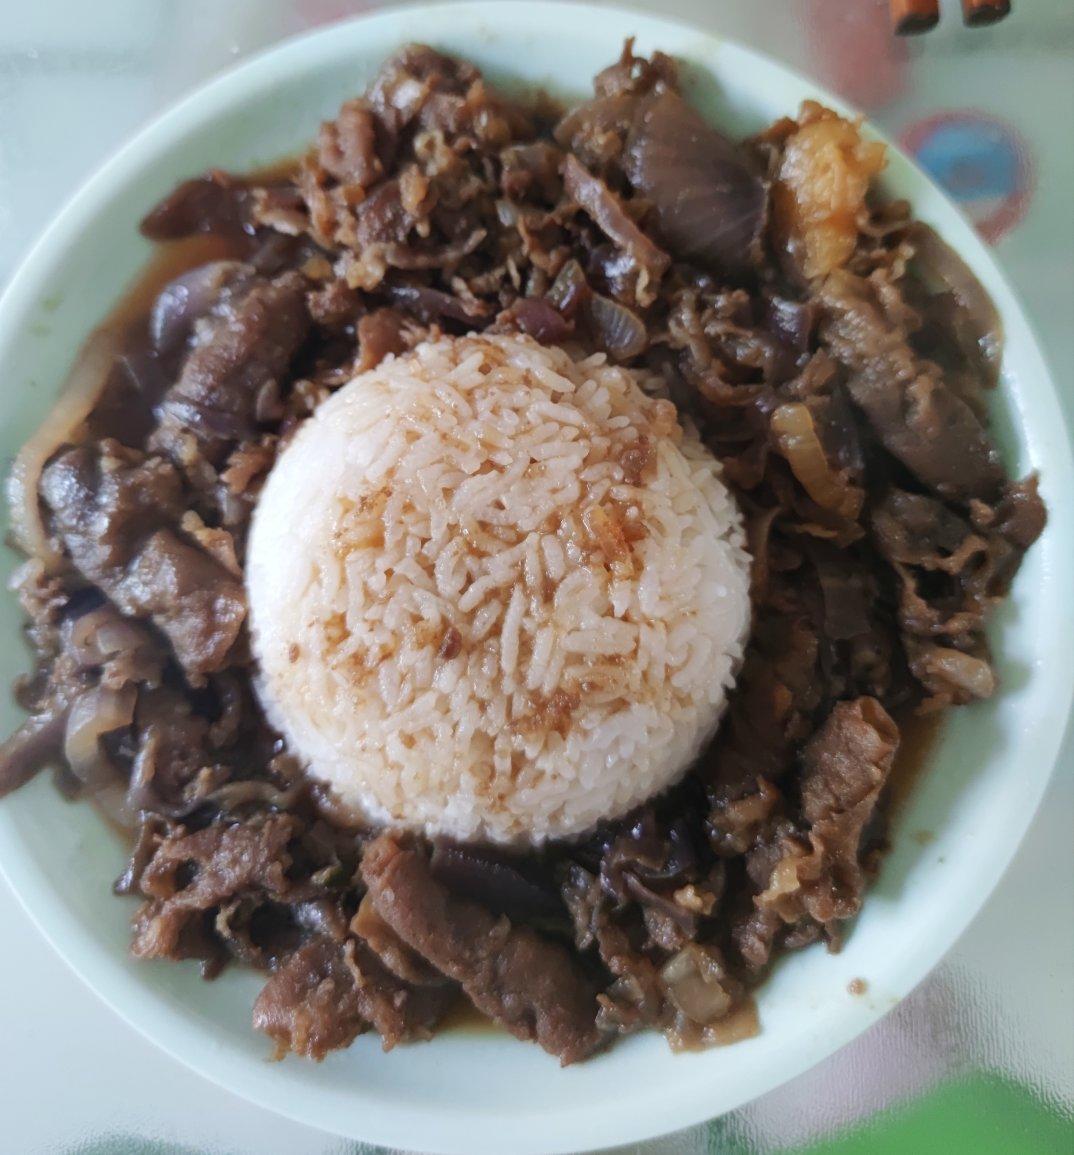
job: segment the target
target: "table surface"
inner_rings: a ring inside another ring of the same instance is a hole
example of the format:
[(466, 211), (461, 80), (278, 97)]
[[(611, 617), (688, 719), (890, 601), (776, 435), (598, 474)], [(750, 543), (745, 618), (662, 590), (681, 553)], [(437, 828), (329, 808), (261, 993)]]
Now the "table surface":
[[(638, 1153), (769, 1152), (808, 1147), (836, 1152), (1074, 1152), (1074, 892), (1070, 865), (1074, 833), (1074, 762), (1068, 748), (1038, 816), (1008, 875), (954, 950), (914, 994), (859, 1040), (799, 1079), (718, 1121), (637, 1148)], [(956, 2), (944, 0), (944, 20), (934, 33), (908, 42), (889, 37), (886, 0), (661, 0), (659, 8), (783, 58), (863, 108), (949, 187), (998, 253), (1036, 325), (1074, 426), (1074, 4), (1069, 0), (1016, 0), (1011, 18), (988, 31), (962, 29)], [(285, 36), (377, 6), (360, 0), (0, 0), (0, 288), (41, 229), (93, 168), (150, 116), (207, 77)], [(180, 1066), (134, 1032), (85, 989), (38, 934), (6, 885), (0, 882), (0, 1014), (1, 1153), (76, 1152), (85, 1155), (188, 1152), (325, 1155), (373, 1150), (299, 1125), (243, 1102)]]

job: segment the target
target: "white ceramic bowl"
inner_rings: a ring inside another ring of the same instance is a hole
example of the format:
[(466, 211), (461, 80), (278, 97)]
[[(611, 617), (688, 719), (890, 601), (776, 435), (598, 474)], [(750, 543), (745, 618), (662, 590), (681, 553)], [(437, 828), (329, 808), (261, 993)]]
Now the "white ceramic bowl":
[[(1003, 690), (994, 701), (953, 714), (897, 826), (894, 849), (841, 955), (814, 948), (783, 961), (759, 995), (762, 1034), (733, 1047), (675, 1057), (655, 1033), (626, 1039), (601, 1058), (564, 1070), (538, 1049), (495, 1033), (452, 1033), (384, 1055), (371, 1035), (322, 1064), (266, 1061), (271, 1046), (250, 1028), (250, 1008), (260, 980), (238, 968), (206, 985), (189, 965), (135, 963), (126, 957), (130, 903), (112, 898), (109, 886), (124, 860), (123, 848), (90, 807), (63, 804), (44, 775), (0, 806), (0, 864), (32, 917), (85, 982), (146, 1036), (210, 1079), (272, 1110), (343, 1135), (403, 1148), (468, 1155), (573, 1151), (651, 1137), (725, 1112), (795, 1076), (859, 1034), (905, 996), (950, 947), (994, 888), (1031, 820), (1058, 751), (1072, 693), (1070, 568), (1074, 553), (1071, 511), (1074, 469), (1056, 394), (1023, 313), (989, 252), (949, 202), (912, 163), (893, 149), (886, 183), (964, 255), (1000, 308), (1007, 332), (1003, 387), (994, 400), (994, 422), (1014, 473), (1039, 468), (1051, 522), (1030, 554), (993, 632)], [(385, 55), (417, 38), (474, 60), (495, 82), (544, 86), (568, 96), (583, 97), (593, 74), (617, 56), (624, 36), (635, 33), (641, 52), (660, 48), (684, 60), (690, 97), (733, 134), (752, 131), (811, 97), (841, 106), (812, 83), (755, 54), (678, 23), (608, 8), (492, 2), (389, 11), (292, 40), (202, 88), (143, 131), (84, 186), (33, 250), (0, 303), (2, 453), (9, 458), (45, 412), (82, 338), (104, 316), (150, 253), (135, 223), (176, 181), (212, 166), (247, 169), (298, 150), (345, 97), (358, 93)], [(3, 689), (26, 664), (14, 599), (0, 598), (0, 729), (12, 728), (19, 718)], [(849, 996), (846, 984), (859, 976), (869, 984), (865, 997)]]

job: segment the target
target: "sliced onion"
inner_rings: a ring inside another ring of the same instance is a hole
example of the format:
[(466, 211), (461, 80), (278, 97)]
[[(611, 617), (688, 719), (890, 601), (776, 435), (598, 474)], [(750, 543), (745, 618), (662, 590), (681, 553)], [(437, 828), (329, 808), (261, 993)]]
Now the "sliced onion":
[(563, 314), (558, 311), (552, 302), (544, 298), (518, 298), (506, 312), (506, 320), (516, 326), (520, 330), (543, 344), (557, 345), (563, 343), (570, 334), (570, 326)]
[(588, 298), (590, 291), (583, 269), (577, 260), (571, 258), (561, 269), (548, 293), (548, 298), (565, 317), (572, 319), (580, 307)]
[(756, 263), (767, 215), (768, 192), (764, 181), (752, 170), (735, 144), (714, 129), (677, 94), (667, 91), (643, 102), (632, 127), (624, 161), (629, 181), (651, 203), (660, 234), (678, 255), (723, 271), (741, 271)]
[(128, 799), (126, 785), (118, 780), (108, 782), (93, 793), (93, 802), (113, 824), (125, 830), (134, 830), (138, 824), (138, 811), (131, 806)]
[(614, 361), (625, 361), (640, 354), (649, 345), (646, 328), (640, 317), (630, 309), (609, 298), (593, 292), (584, 311), (594, 338)]
[(190, 270), (168, 283), (156, 298), (149, 318), (149, 334), (156, 352), (165, 355), (178, 349), (188, 339), (196, 320), (208, 313), (219, 297), (221, 292), (245, 267), (241, 262), (230, 260), (221, 260), (207, 263)]
[(42, 561), (48, 573), (55, 573), (62, 566), (62, 556), (52, 547), (41, 514), (38, 489), (42, 469), (59, 447), (76, 439), (79, 427), (83, 424), (105, 387), (120, 346), (120, 333), (116, 328), (105, 326), (92, 333), (80, 349), (58, 399), (36, 431), (17, 454), (7, 485), (7, 494), (15, 542), (24, 552)]
[(129, 684), (118, 690), (98, 687), (86, 691), (75, 700), (68, 715), (64, 741), (64, 755), (72, 772), (90, 791), (95, 792), (115, 779), (114, 767), (101, 748), (101, 739), (106, 735), (130, 725), (133, 720), (137, 694), (136, 687)]
[(733, 1002), (732, 995), (724, 988), (722, 966), (698, 944), (691, 944), (676, 954), (665, 964), (660, 973), (670, 999), (681, 1012), (696, 1025), (705, 1026), (723, 1017), (731, 1009)]
[(860, 510), (864, 495), (860, 489), (841, 480), (831, 468), (818, 437), (811, 413), (803, 403), (789, 403), (780, 406), (773, 412), (770, 427), (780, 452), (787, 460), (793, 473), (813, 501), (823, 508), (849, 520), (855, 520)]
[(938, 677), (975, 698), (981, 699), (990, 697), (995, 691), (996, 681), (994, 672), (985, 660), (951, 648), (935, 646), (926, 649), (921, 656), (920, 661), (933, 677)]
[(288, 810), (298, 799), (303, 789), (303, 784), (297, 783), (282, 791), (270, 782), (259, 780), (243, 780), (229, 783), (205, 796), (204, 801), (211, 803), (223, 810), (232, 811), (241, 806), (253, 803), (260, 808), (270, 808), (282, 811)]

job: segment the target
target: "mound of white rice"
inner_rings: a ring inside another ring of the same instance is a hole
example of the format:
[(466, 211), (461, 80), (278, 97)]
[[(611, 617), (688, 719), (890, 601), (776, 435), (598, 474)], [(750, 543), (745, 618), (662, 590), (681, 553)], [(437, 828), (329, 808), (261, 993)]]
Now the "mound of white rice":
[(270, 719), (343, 804), (365, 819), (458, 838), (527, 843), (576, 834), (635, 806), (675, 781), (715, 729), (749, 629), (748, 568), (739, 514), (713, 458), (692, 432), (680, 429), (672, 403), (645, 395), (636, 374), (595, 357), (583, 361), (517, 336), (433, 340), (356, 378), (325, 403), (283, 452), (260, 497), (248, 550), (247, 579), (261, 691)]

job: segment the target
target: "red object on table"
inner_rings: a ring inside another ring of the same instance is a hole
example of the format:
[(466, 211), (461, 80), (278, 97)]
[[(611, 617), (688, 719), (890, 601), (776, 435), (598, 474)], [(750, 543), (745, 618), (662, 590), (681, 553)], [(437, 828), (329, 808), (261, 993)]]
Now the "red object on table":
[(1010, 11), (1010, 0), (962, 0), (963, 18), (965, 24), (972, 27), (988, 25), (1000, 20), (1007, 16)]
[(927, 32), (939, 22), (939, 0), (890, 0), (892, 24), (897, 35), (907, 35)]

